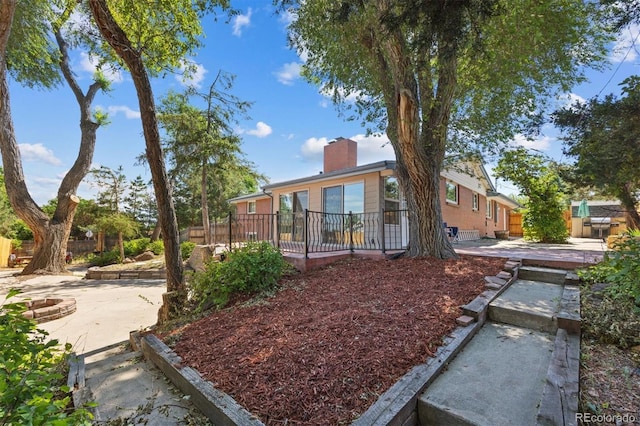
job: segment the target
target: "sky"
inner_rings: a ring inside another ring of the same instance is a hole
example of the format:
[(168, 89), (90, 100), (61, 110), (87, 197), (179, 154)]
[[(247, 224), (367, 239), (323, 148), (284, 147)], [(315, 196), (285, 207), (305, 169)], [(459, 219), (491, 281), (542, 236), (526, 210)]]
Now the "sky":
[[(188, 83), (195, 85), (201, 92), (206, 92), (220, 70), (237, 76), (230, 92), (242, 100), (254, 103), (249, 111), (250, 118), (241, 120), (235, 128), (242, 139), (242, 149), (247, 160), (253, 162), (257, 171), (267, 176), (272, 183), (313, 175), (321, 171), (323, 146), (337, 137), (350, 138), (358, 142), (358, 165), (395, 158), (386, 136), (368, 136), (359, 121), (346, 121), (319, 88), (306, 82), (299, 74), (304, 59), (287, 46), (287, 16), (275, 14), (273, 7), (248, 0), (242, 0), (233, 4), (241, 12), (227, 23), (222, 20), (215, 22), (210, 16), (203, 21), (206, 36), (203, 49), (189, 59), (199, 67), (196, 75), (188, 82), (178, 73), (151, 80), (156, 101), (170, 90), (182, 92)], [(10, 90), (12, 115), (28, 188), (33, 199), (41, 205), (54, 198), (62, 178), (76, 159), (80, 142), (79, 107), (67, 85), (48, 91), (25, 88), (11, 81)], [(110, 124), (98, 130), (93, 167), (105, 166), (115, 170), (121, 166), (128, 181), (140, 176), (146, 180), (152, 179), (148, 168), (137, 164), (136, 158), (145, 150), (137, 97), (130, 75), (122, 72), (110, 75), (112, 91), (96, 96), (93, 106), (109, 113)], [(588, 82), (574, 88), (571, 93), (559, 94), (559, 106), (571, 100), (583, 100), (612, 93), (619, 94), (619, 83), (629, 76), (638, 73), (639, 53), (633, 45), (640, 30), (636, 25), (624, 31), (611, 47), (610, 65), (602, 72), (587, 71)], [(516, 137), (514, 143), (536, 149), (558, 160), (564, 160), (557, 130), (547, 126), (535, 142)], [(72, 51), (71, 56), (73, 69), (84, 91), (89, 86), (95, 67), (91, 58), (84, 51)], [(77, 192), (81, 198), (93, 198), (96, 190), (87, 177)], [(497, 190), (507, 195), (518, 193), (517, 189), (505, 182), (497, 182)], [(486, 164), (487, 169), (491, 173), (491, 164)]]

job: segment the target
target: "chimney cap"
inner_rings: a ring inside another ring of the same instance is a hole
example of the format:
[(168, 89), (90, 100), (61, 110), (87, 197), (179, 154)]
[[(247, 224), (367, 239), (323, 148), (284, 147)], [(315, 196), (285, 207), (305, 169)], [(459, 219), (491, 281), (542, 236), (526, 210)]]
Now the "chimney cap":
[(344, 137), (340, 136), (337, 137), (333, 140), (328, 143), (331, 144), (338, 141), (345, 139)]

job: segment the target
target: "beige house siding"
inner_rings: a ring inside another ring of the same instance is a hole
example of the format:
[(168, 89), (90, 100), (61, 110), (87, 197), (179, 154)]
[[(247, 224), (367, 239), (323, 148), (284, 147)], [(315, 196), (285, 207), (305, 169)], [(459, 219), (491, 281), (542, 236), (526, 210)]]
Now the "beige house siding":
[[(462, 169), (452, 169), (443, 171), (440, 180), (440, 198), (443, 220), (449, 227), (456, 227), (460, 230), (476, 230), (479, 237), (495, 237), (494, 230), (509, 230), (509, 212), (512, 207), (493, 192), (493, 187), (481, 166), (471, 164), (462, 165)], [(293, 182), (288, 186), (271, 188), (273, 199), (272, 214), (279, 210), (280, 195), (303, 191), (308, 191), (309, 210), (315, 212), (323, 212), (323, 188), (346, 185), (356, 183), (364, 183), (364, 213), (379, 213), (382, 208), (383, 176), (392, 176), (395, 172), (390, 168), (383, 169), (355, 174), (346, 174), (329, 177), (325, 177), (321, 174), (316, 176), (314, 180), (297, 183)], [(446, 181), (454, 182), (458, 189), (458, 203), (452, 203), (446, 200)], [(236, 203), (238, 213), (245, 212), (247, 201), (239, 199)], [(270, 200), (259, 200), (265, 204), (258, 204), (263, 212), (262, 208), (268, 208)], [(488, 198), (491, 206), (491, 217), (486, 217)], [(476, 209), (473, 208), (474, 193), (477, 195), (478, 204)], [(377, 231), (372, 229), (364, 233)]]

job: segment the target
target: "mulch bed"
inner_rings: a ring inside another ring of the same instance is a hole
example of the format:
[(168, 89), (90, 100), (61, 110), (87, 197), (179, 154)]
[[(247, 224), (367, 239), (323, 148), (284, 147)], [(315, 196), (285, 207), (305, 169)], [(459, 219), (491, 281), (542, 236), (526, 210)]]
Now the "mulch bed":
[(444, 338), (457, 326), (455, 320), (461, 313), (459, 307), (467, 303), (484, 290), (484, 276), (498, 274), (506, 259), (469, 256), (461, 256), (458, 260), (420, 259), (404, 258), (393, 260), (351, 259), (284, 280), (283, 289), (272, 298), (216, 312), (184, 328), (173, 348), (183, 359), (183, 363), (196, 369), (217, 388), (229, 394), (239, 403), (267, 424), (325, 425), (348, 424), (359, 416), (402, 376), (414, 366), (423, 363), (434, 354)]

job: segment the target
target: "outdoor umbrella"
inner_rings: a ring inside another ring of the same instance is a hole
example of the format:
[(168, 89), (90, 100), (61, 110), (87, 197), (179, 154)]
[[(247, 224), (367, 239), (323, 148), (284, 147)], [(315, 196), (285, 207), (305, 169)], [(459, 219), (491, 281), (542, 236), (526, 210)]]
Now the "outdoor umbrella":
[(584, 219), (585, 217), (589, 217), (590, 215), (589, 207), (586, 199), (583, 199), (580, 204), (578, 208), (578, 217), (580, 217), (582, 221), (582, 231), (581, 236), (585, 237), (584, 236), (583, 234), (584, 232)]

